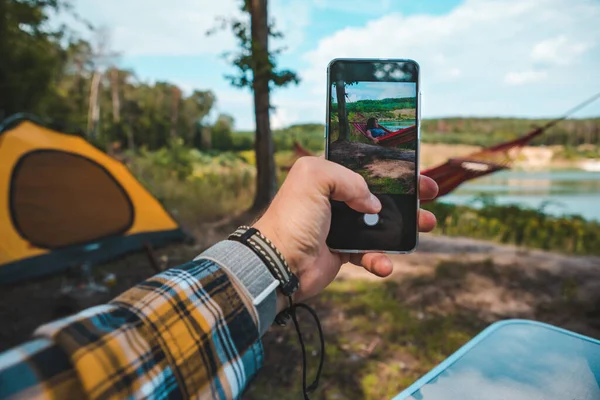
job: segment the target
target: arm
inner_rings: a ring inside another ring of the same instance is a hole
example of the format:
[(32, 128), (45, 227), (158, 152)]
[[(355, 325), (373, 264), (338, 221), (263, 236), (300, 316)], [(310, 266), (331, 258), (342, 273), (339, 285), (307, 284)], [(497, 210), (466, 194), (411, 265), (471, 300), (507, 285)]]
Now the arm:
[(371, 130), (369, 129), (370, 130), (366, 130), (367, 137), (375, 143), (379, 142), (378, 141), (378, 139), (372, 136)]
[[(277, 312), (285, 307), (286, 299), (275, 290), (277, 283), (261, 260), (245, 245), (227, 240), (218, 243), (189, 263), (170, 269), (135, 286), (107, 304), (85, 310), (75, 315), (40, 327), (34, 335), (34, 340), (0, 355), (0, 398), (69, 398), (192, 397), (226, 399), (239, 397), (249, 381), (261, 366), (263, 354), (260, 338), (272, 323)], [(322, 291), (336, 276), (342, 264), (349, 262), (362, 266), (379, 277), (392, 273), (392, 261), (384, 254), (340, 254), (330, 252), (325, 243), (330, 221), (330, 199), (343, 201), (358, 212), (373, 213), (380, 211), (381, 203), (369, 192), (365, 180), (358, 174), (321, 158), (305, 157), (296, 162), (269, 208), (254, 226), (274, 243), (300, 281), (300, 287), (294, 295), (295, 301), (301, 301)], [(437, 187), (432, 179), (420, 177), (421, 198), (435, 198)], [(422, 210), (419, 215), (421, 231), (432, 230), (436, 222), (433, 215)]]
[[(107, 304), (91, 308), (73, 316), (40, 327), (34, 334), (36, 339), (0, 356), (0, 398), (14, 397), (75, 398), (113, 398), (146, 397), (154, 393), (185, 398), (237, 398), (261, 365), (263, 356), (260, 336), (270, 325), (276, 313), (276, 294), (271, 287), (260, 307), (253, 306), (253, 299), (273, 281), (265, 266), (248, 248), (236, 242), (223, 241), (193, 261), (161, 273), (134, 287)], [(251, 285), (244, 275), (244, 271), (251, 271), (256, 279)], [(224, 260), (228, 263), (227, 268), (221, 265)]]

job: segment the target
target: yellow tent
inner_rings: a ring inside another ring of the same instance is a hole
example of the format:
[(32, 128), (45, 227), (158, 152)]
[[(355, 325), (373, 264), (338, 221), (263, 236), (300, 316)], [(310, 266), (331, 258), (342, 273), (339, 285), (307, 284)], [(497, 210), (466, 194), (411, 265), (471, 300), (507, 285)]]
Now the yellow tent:
[(182, 241), (187, 237), (178, 224), (152, 195), (139, 183), (124, 165), (96, 148), (81, 137), (58, 132), (23, 117), (14, 119), (0, 127), (0, 284), (51, 274), (85, 262), (98, 263), (141, 248), (147, 244), (158, 246), (174, 241)]

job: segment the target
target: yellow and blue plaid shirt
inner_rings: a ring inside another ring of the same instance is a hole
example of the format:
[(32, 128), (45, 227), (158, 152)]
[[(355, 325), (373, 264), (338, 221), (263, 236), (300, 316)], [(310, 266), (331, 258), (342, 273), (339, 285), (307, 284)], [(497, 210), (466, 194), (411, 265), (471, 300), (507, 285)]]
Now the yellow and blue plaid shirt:
[[(241, 279), (221, 262), (212, 258), (199, 258), (194, 261), (168, 270), (137, 285), (106, 304), (90, 308), (75, 315), (44, 325), (37, 329), (32, 340), (0, 355), (0, 398), (108, 399), (113, 398), (174, 398), (227, 399), (239, 397), (250, 380), (255, 376), (263, 361), (263, 351), (260, 337), (267, 327), (260, 327), (261, 319), (251, 292)], [(258, 265), (248, 252), (227, 260), (232, 264), (243, 262)], [(233, 244), (226, 248), (231, 252)]]

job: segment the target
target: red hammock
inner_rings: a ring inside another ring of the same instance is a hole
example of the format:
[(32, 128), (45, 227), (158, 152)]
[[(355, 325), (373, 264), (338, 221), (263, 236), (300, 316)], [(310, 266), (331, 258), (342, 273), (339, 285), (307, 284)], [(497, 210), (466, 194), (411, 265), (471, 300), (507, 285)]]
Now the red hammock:
[[(423, 171), (421, 173), (435, 180), (440, 188), (437, 197), (442, 196), (449, 193), (465, 181), (484, 176), (503, 169), (508, 169), (513, 160), (514, 154), (510, 154), (510, 150), (519, 149), (526, 145), (536, 137), (545, 131), (546, 127), (542, 128), (538, 128), (519, 138), (490, 147), (464, 157), (458, 158), (452, 158), (443, 164)], [(421, 201), (425, 203), (429, 201)]]
[(508, 141), (482, 150), (465, 157), (449, 159), (447, 162), (438, 166), (422, 171), (422, 174), (434, 179), (437, 183), (439, 187), (438, 198), (450, 192), (465, 181), (476, 178), (504, 169), (508, 169), (514, 158), (515, 154), (508, 154), (512, 150), (519, 150), (548, 129), (571, 115), (575, 112), (593, 102), (600, 97), (600, 93), (598, 93), (570, 110), (561, 117), (555, 119), (550, 121), (543, 126), (535, 129), (525, 135), (514, 140)]
[[(415, 141), (417, 136), (417, 132), (416, 125), (412, 126), (395, 131), (391, 131), (382, 126), (380, 126), (386, 133), (386, 135), (377, 138), (379, 144), (386, 147), (395, 146), (413, 141)], [(366, 131), (366, 123), (358, 122), (351, 122), (352, 125), (364, 136), (368, 138)]]
[[(417, 131), (416, 124), (412, 126), (394, 131), (391, 131), (383, 126), (379, 127), (387, 133), (384, 136), (378, 137), (378, 143), (387, 147), (395, 146), (413, 141), (415, 141), (417, 137)], [(350, 122), (362, 135), (368, 138), (366, 131), (366, 122), (367, 118), (360, 113), (357, 112), (356, 114), (360, 121)]]

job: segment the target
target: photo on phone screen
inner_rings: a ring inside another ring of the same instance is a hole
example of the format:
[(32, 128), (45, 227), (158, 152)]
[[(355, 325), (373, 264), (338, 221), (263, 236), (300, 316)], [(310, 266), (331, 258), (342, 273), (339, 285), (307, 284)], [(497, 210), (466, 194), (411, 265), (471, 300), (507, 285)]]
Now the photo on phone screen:
[(366, 181), (370, 189), (382, 202), (382, 211), (376, 215), (367, 215), (355, 211), (342, 202), (332, 201), (332, 222), (327, 241), (329, 247), (335, 250), (360, 252), (367, 251), (410, 252), (416, 247), (418, 234), (417, 221), (418, 195), (417, 191), (419, 136), (419, 111), (418, 64), (409, 60), (333, 60), (328, 69), (328, 110), (326, 155), (329, 160), (340, 164), (360, 174)]

